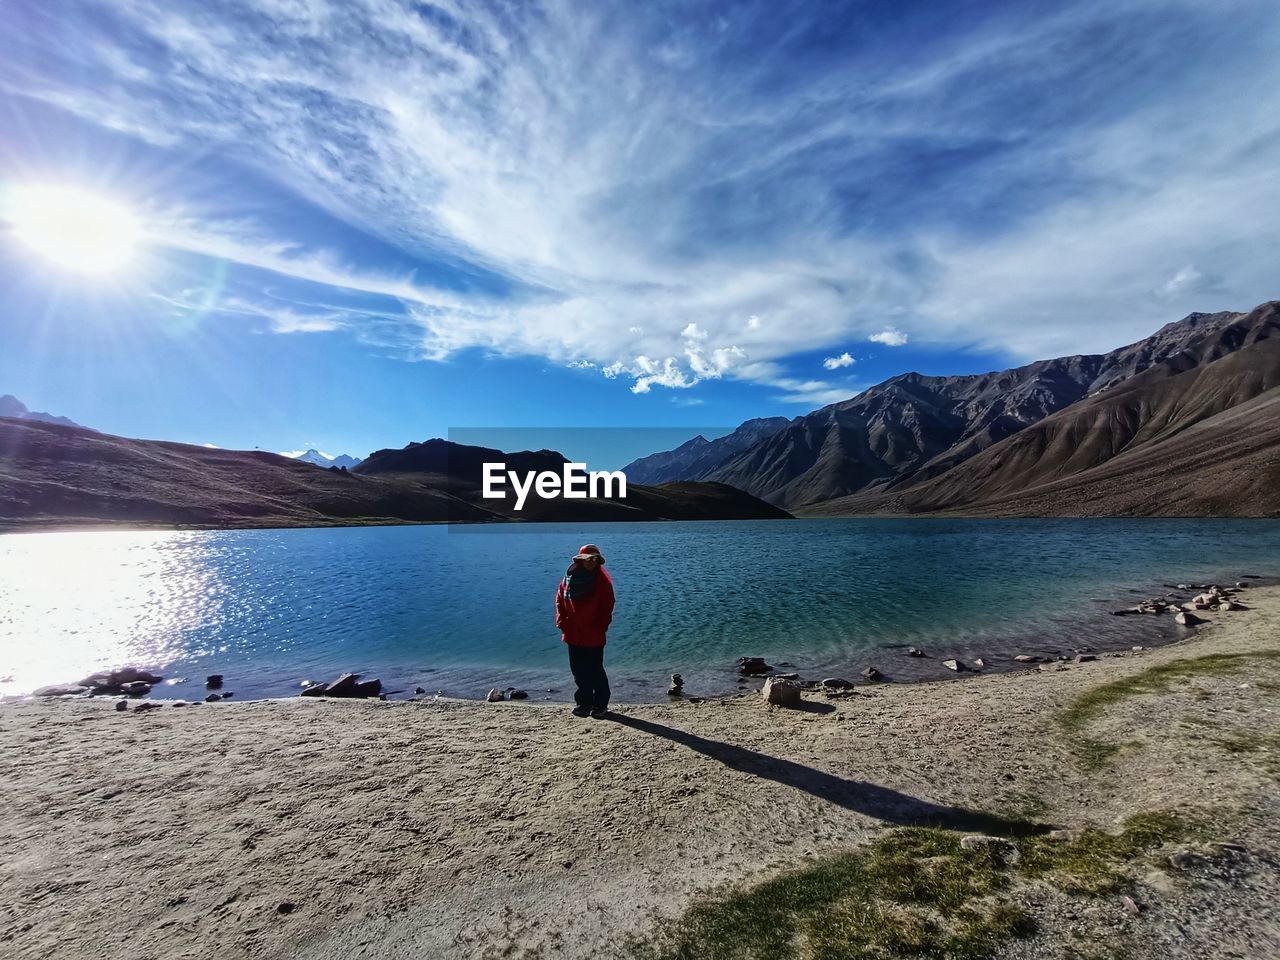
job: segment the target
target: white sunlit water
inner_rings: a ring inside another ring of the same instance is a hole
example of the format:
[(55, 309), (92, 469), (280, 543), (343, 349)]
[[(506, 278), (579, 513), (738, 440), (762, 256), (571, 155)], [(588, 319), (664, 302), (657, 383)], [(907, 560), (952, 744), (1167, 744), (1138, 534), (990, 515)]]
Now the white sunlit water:
[[(570, 555), (587, 539), (602, 545), (617, 587), (618, 607), (607, 654), (620, 698), (660, 697), (670, 671), (682, 672), (691, 692), (722, 693), (736, 688), (732, 665), (739, 655), (762, 655), (811, 675), (854, 674), (873, 663), (894, 679), (942, 678), (941, 657), (1174, 640), (1180, 630), (1163, 618), (1114, 618), (1106, 613), (1168, 583), (1280, 575), (1280, 520), (944, 520), (912, 519), (445, 527), (438, 526), (256, 531), (48, 533), (0, 536), (0, 694), (22, 694), (45, 684), (71, 682), (95, 670), (128, 664), (154, 669), (175, 682), (156, 692), (188, 699), (202, 694), (205, 674), (221, 672), (239, 697), (293, 695), (303, 678), (330, 679), (346, 669), (382, 678), (389, 689), (480, 696), (491, 686), (522, 685), (538, 696), (567, 696), (563, 649), (553, 625), (551, 597)], [(922, 662), (900, 655), (907, 644), (928, 648), (936, 657)]]

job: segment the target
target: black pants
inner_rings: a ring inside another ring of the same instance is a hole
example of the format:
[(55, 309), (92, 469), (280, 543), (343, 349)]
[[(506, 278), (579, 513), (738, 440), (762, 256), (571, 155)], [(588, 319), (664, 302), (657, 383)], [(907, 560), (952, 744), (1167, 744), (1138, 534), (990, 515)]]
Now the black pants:
[(578, 706), (590, 710), (607, 711), (610, 695), (610, 689), (603, 662), (604, 648), (591, 648), (568, 645), (570, 669), (576, 683), (575, 700)]

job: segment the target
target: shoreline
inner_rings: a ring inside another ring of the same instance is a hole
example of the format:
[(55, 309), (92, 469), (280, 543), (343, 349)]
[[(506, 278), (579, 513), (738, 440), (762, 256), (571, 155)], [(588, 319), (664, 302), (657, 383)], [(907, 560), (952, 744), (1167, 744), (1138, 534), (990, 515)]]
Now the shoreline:
[[(797, 677), (811, 689), (823, 679), (836, 678), (859, 690), (871, 687), (941, 684), (965, 678), (1034, 671), (1042, 665), (1068, 661), (1079, 655), (1098, 659), (1121, 657), (1146, 649), (1160, 649), (1191, 639), (1208, 624), (1181, 627), (1172, 621), (1173, 606), (1167, 614), (1113, 617), (1116, 609), (1138, 597), (1162, 596), (1181, 603), (1211, 584), (1198, 582), (1181, 591), (1174, 584), (1160, 583), (1149, 589), (1133, 586), (1107, 603), (1111, 612), (1082, 609), (1070, 628), (1049, 636), (1029, 625), (1006, 636), (959, 638), (948, 646), (927, 645), (922, 656), (909, 656), (907, 642), (887, 641), (846, 655), (843, 665), (805, 665), (765, 655), (770, 671), (753, 675), (712, 664), (675, 670), (703, 682), (687, 684), (683, 697), (665, 695), (672, 670), (608, 665), (615, 678), (615, 706), (673, 703), (682, 699), (694, 702), (754, 695), (768, 676)], [(530, 693), (521, 703), (572, 703), (572, 685), (566, 669), (517, 667), (465, 668), (436, 667), (422, 681), (395, 677), (383, 684), (382, 699), (392, 703), (431, 700), (483, 703), (489, 690), (524, 690)], [(112, 702), (201, 703), (207, 694), (219, 689), (185, 677), (164, 679), (141, 696), (106, 693), (38, 697), (34, 691), (0, 695), (0, 704), (47, 699), (104, 699)], [(265, 684), (296, 691), (240, 696), (236, 687), (253, 686), (242, 676), (219, 672), (227, 677), (228, 700), (241, 703), (303, 699), (295, 676)], [(1253, 591), (1280, 586), (1280, 577), (1251, 573), (1219, 578), (1217, 582), (1239, 591), (1243, 600)], [(387, 672), (372, 668), (359, 675), (368, 680)], [(74, 677), (43, 686), (75, 686)], [(942, 665), (950, 660), (960, 661), (961, 670), (949, 670)], [(639, 685), (654, 691), (648, 697), (634, 695)], [(869, 666), (880, 675), (872, 681), (862, 674)], [(325, 671), (312, 671), (318, 681), (332, 680)], [(760, 655), (760, 649), (742, 650), (742, 656)], [(163, 674), (166, 668), (133, 664)], [(1029, 662), (1016, 662), (1017, 655), (1033, 657)], [(469, 696), (458, 692), (461, 687), (475, 691)]]
[(519, 526), (558, 524), (595, 527), (602, 524), (727, 523), (786, 520), (799, 521), (885, 520), (902, 521), (959, 520), (1002, 522), (1083, 521), (1278, 521), (1280, 514), (1255, 515), (1145, 514), (1094, 515), (1090, 514), (1048, 514), (1042, 515), (973, 513), (940, 511), (927, 513), (796, 513), (786, 518), (756, 518), (636, 519), (597, 521), (579, 520), (525, 519), (508, 517), (480, 520), (407, 520), (391, 518), (373, 518), (338, 522), (322, 521), (204, 524), (142, 523), (134, 521), (92, 521), (42, 520), (14, 522), (0, 521), (0, 535), (65, 532), (84, 533), (113, 532), (205, 532), (267, 530), (354, 529), (377, 527), (462, 526), (468, 527)]
[[(0, 770), (14, 799), (0, 811), (0, 843), (17, 854), (0, 874), (0, 907), (13, 957), (106, 957), (134, 939), (158, 958), (284, 957), (327, 960), (370, 952), (389, 957), (592, 956), (682, 911), (700, 891), (864, 844), (890, 828), (947, 810), (1023, 811), (1055, 826), (1109, 828), (1127, 815), (1172, 805), (1219, 810), (1223, 836), (1263, 856), (1278, 843), (1274, 782), (1244, 754), (1224, 765), (1204, 727), (1176, 720), (1178, 709), (1208, 710), (1211, 721), (1267, 733), (1269, 684), (1280, 685), (1280, 587), (1254, 587), (1246, 609), (1218, 614), (1188, 639), (1129, 655), (991, 676), (958, 684), (878, 684), (832, 700), (807, 694), (804, 711), (769, 707), (753, 696), (622, 707), (615, 721), (576, 719), (558, 705), (447, 700), (410, 702), (274, 699), (117, 715), (109, 702), (22, 702), (0, 706)], [(1057, 715), (1083, 694), (1174, 662), (1260, 652), (1277, 659), (1225, 678), (1194, 680), (1189, 692), (1143, 695), (1087, 731), (1090, 737), (1115, 736), (1123, 746), (1113, 772), (1086, 773), (1072, 759), (1077, 737), (1062, 735)], [(1135, 937), (1169, 917), (1187, 917), (1183, 887), (1135, 888), (1142, 916), (1116, 913)], [(1190, 945), (1259, 936), (1256, 924), (1239, 931), (1197, 912), (1179, 936)], [(1069, 918), (1041, 896), (1042, 937), (1080, 925), (1093, 907), (1068, 902)], [(1184, 954), (1136, 949), (1127, 955), (1154, 958)]]

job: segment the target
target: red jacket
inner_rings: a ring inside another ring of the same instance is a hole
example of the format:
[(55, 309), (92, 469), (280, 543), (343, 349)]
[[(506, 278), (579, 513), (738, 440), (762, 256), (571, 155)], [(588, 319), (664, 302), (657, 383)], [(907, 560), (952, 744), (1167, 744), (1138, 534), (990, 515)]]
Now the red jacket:
[(566, 579), (562, 578), (555, 594), (556, 625), (561, 631), (563, 642), (572, 646), (598, 648), (605, 646), (607, 630), (611, 622), (615, 601), (613, 586), (609, 574), (601, 567), (597, 572), (596, 584), (589, 596), (575, 600), (568, 596)]

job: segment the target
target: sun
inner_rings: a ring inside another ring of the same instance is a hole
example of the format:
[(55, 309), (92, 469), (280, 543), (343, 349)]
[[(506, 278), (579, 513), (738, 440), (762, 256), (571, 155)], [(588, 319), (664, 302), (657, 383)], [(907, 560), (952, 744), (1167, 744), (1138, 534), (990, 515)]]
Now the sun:
[(109, 274), (120, 270), (136, 256), (141, 236), (141, 225), (133, 212), (123, 205), (74, 187), (47, 185), (15, 185), (4, 192), (3, 218), (8, 221), (13, 234), (22, 243), (62, 268), (90, 274)]

